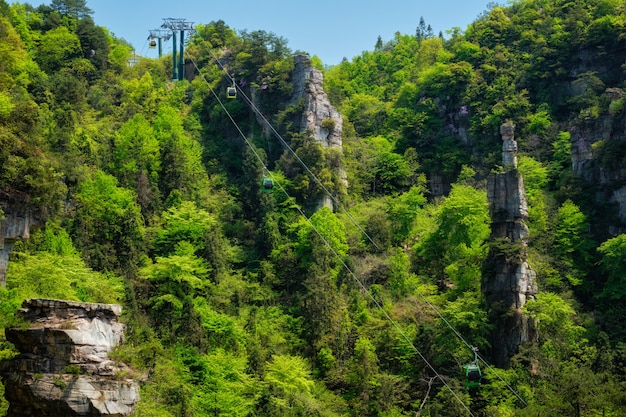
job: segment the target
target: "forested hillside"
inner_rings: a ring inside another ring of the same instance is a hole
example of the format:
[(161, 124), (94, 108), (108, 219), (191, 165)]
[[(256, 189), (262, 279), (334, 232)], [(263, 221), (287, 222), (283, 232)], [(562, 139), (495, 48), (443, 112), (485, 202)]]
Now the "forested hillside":
[[(313, 55), (312, 64), (324, 74), (324, 90), (343, 117), (341, 148), (325, 146), (297, 127), (306, 106), (293, 101), (295, 54), (280, 35), (253, 29), (236, 33), (224, 20), (197, 24), (185, 50), (185, 80), (172, 81), (172, 57), (133, 59), (133, 48), (94, 21), (86, 1), (55, 0), (38, 7), (0, 0), (0, 215), (17, 211), (31, 212), (38, 222), (29, 239), (16, 242), (10, 255), (5, 285), (0, 287), (0, 327), (19, 325), (13, 315), (26, 298), (41, 297), (123, 304), (127, 334), (114, 359), (128, 363), (143, 382), (135, 417), (204, 416), (626, 416), (626, 95), (626, 3), (622, 0), (514, 0), (507, 6), (493, 6), (466, 28), (454, 28), (444, 35), (432, 35), (422, 18), (415, 32), (377, 41), (372, 50), (330, 68)], [(494, 366), (494, 327), (482, 288), (490, 250), (502, 242), (490, 240), (491, 219), (487, 197), (487, 176), (503, 171), (501, 124), (515, 124), (518, 165), (528, 202), (528, 246), (523, 253), (537, 275), (538, 293), (519, 311), (533, 321), (539, 340), (521, 345), (505, 367)], [(473, 347), (478, 348), (483, 376), (480, 387), (468, 387), (461, 367), (474, 359)], [(1, 335), (0, 360), (12, 357), (16, 351)], [(260, 189), (263, 177), (274, 181), (273, 193)], [(322, 122), (327, 132), (338, 128), (333, 119)], [(227, 88), (235, 86), (236, 99), (227, 99)], [(0, 415), (6, 414), (6, 400), (1, 400)]]

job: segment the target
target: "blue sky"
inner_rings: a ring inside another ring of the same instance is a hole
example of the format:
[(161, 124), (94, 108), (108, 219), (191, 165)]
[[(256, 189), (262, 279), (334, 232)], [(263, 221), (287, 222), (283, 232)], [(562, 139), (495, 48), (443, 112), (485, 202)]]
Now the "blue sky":
[[(93, 11), (96, 24), (107, 28), (118, 37), (123, 38), (135, 47), (137, 54), (156, 57), (158, 53), (148, 48), (147, 38), (151, 29), (158, 29), (163, 22), (163, 18), (183, 18), (194, 24), (222, 20), (230, 27), (237, 31), (265, 30), (287, 39), (289, 48), (293, 51), (303, 51), (321, 58), (325, 65), (336, 65), (345, 57), (350, 59), (364, 51), (372, 50), (379, 35), (385, 41), (391, 40), (396, 32), (404, 34), (414, 34), (421, 16), (433, 28), (435, 35), (458, 26), (462, 31), (486, 9), (490, 0), (333, 0), (313, 0), (305, 1), (283, 0), (247, 0), (231, 1), (191, 0), (180, 1), (172, 0), (87, 0), (87, 4)], [(34, 6), (51, 3), (51, 1), (20, 0), (19, 3), (28, 3)], [(171, 53), (171, 41), (164, 44), (164, 53)]]

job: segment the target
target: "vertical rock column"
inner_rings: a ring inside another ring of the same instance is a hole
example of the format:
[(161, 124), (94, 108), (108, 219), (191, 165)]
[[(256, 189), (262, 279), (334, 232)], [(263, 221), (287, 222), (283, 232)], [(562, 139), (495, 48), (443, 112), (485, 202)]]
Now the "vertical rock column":
[(527, 262), (527, 245), (528, 229), (525, 223), (528, 217), (528, 210), (522, 177), (517, 168), (517, 144), (514, 139), (514, 125), (510, 122), (502, 125), (500, 129), (503, 142), (503, 172), (490, 175), (488, 179), (488, 196), (491, 220), (491, 249), (483, 274), (482, 291), (486, 299), (490, 320), (495, 327), (491, 336), (492, 356), (497, 366), (506, 367), (520, 345), (537, 339), (535, 328), (529, 318), (522, 313), (522, 308), (528, 299), (533, 297), (537, 292), (536, 274)]
[[(342, 153), (342, 140), (343, 120), (341, 114), (331, 103), (323, 87), (323, 73), (313, 66), (309, 56), (305, 54), (296, 54), (294, 58), (294, 69), (292, 73), (291, 80), (294, 88), (290, 103), (295, 104), (302, 101), (303, 105), (303, 112), (296, 124), (301, 132), (309, 132), (315, 140), (321, 144), (323, 148), (333, 148)], [(344, 189), (348, 187), (347, 175), (342, 166), (329, 167), (334, 170)], [(333, 204), (329, 195), (324, 195), (318, 203), (318, 208), (325, 206), (333, 209)]]

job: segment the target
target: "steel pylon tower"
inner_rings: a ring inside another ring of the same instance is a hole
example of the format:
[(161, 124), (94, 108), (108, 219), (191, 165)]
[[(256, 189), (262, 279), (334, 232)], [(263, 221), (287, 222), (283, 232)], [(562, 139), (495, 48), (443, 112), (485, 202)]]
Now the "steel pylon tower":
[[(193, 30), (193, 22), (189, 22), (185, 19), (177, 18), (163, 18), (164, 22), (161, 27), (171, 30), (173, 41), (173, 68), (172, 79), (177, 80), (182, 80), (184, 77), (184, 53), (185, 31), (192, 32)], [(176, 38), (176, 32), (178, 31), (180, 35), (180, 50), (178, 56), (178, 63), (177, 61)]]
[[(162, 55), (162, 40), (168, 41), (172, 35), (171, 31), (164, 30), (160, 29), (149, 30), (149, 35), (148, 39), (150, 42), (158, 40), (158, 55), (160, 59)], [(151, 48), (153, 47), (151, 43)]]

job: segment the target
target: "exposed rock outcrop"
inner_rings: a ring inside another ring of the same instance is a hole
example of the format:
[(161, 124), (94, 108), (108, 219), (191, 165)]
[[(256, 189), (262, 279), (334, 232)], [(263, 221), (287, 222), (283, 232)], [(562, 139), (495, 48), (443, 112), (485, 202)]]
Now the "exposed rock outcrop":
[[(607, 206), (607, 202), (616, 203), (616, 210), (609, 212), (597, 211), (596, 218), (608, 220), (600, 223), (605, 227), (614, 228), (617, 219), (623, 223), (626, 219), (626, 189), (624, 185), (626, 178), (626, 165), (624, 161), (624, 149), (626, 149), (626, 112), (623, 108), (625, 91), (620, 88), (606, 88), (603, 99), (608, 103), (608, 111), (604, 112), (596, 117), (582, 113), (569, 128), (571, 143), (571, 158), (572, 168), (575, 174), (587, 182), (594, 185), (593, 197), (595, 202), (599, 203), (597, 209), (602, 210), (601, 206)], [(600, 230), (601, 234), (617, 235), (626, 231), (622, 225), (612, 231)]]
[(298, 102), (300, 98), (304, 100), (304, 110), (299, 125), (300, 131), (310, 131), (315, 139), (319, 141), (324, 147), (342, 148), (342, 138), (343, 120), (341, 115), (330, 102), (323, 88), (323, 74), (311, 64), (309, 56), (304, 54), (299, 54), (294, 57), (295, 66), (292, 75), (293, 88), (292, 103)]
[(25, 239), (29, 239), (31, 227), (37, 224), (37, 219), (34, 213), (28, 209), (21, 209), (16, 206), (0, 205), (0, 241), (0, 286), (4, 286), (6, 282), (6, 271), (8, 266), (9, 256), (13, 250), (13, 247), (16, 240)]
[[(300, 132), (310, 131), (314, 139), (321, 143), (324, 148), (331, 148), (342, 149), (342, 141), (343, 119), (341, 115), (331, 103), (323, 87), (323, 73), (313, 66), (309, 56), (305, 54), (296, 54), (294, 58), (294, 68), (291, 78), (293, 86), (293, 93), (290, 101), (291, 105), (303, 101), (303, 110), (299, 121), (296, 121), (296, 125)], [(337, 175), (341, 180), (343, 188), (348, 187), (347, 176), (342, 167), (335, 167)], [(326, 206), (332, 209), (333, 205), (330, 196), (325, 195), (319, 203), (318, 207)]]
[(128, 377), (131, 373), (127, 366), (116, 363), (108, 358), (108, 353), (123, 340), (124, 325), (117, 320), (122, 310), (120, 305), (76, 302), (44, 299), (26, 300), (17, 315), (31, 323), (27, 328), (12, 328), (6, 330), (6, 337), (21, 353), (13, 359), (0, 364), (6, 397), (10, 404), (7, 417), (43, 416), (54, 417), (87, 416), (126, 416), (130, 414), (139, 400), (138, 382)]
[(503, 160), (504, 172), (488, 176), (488, 196), (492, 225), (491, 240), (492, 246), (483, 276), (482, 289), (488, 306), (490, 319), (495, 326), (491, 339), (492, 353), (496, 365), (504, 367), (521, 344), (538, 339), (534, 324), (521, 311), (527, 300), (533, 297), (538, 291), (535, 273), (527, 262), (526, 255), (528, 229), (525, 223), (528, 217), (528, 209), (525, 195), (523, 179), (517, 168), (516, 154), (517, 146), (514, 139), (514, 125), (508, 123), (501, 126), (501, 131), (503, 142)]

